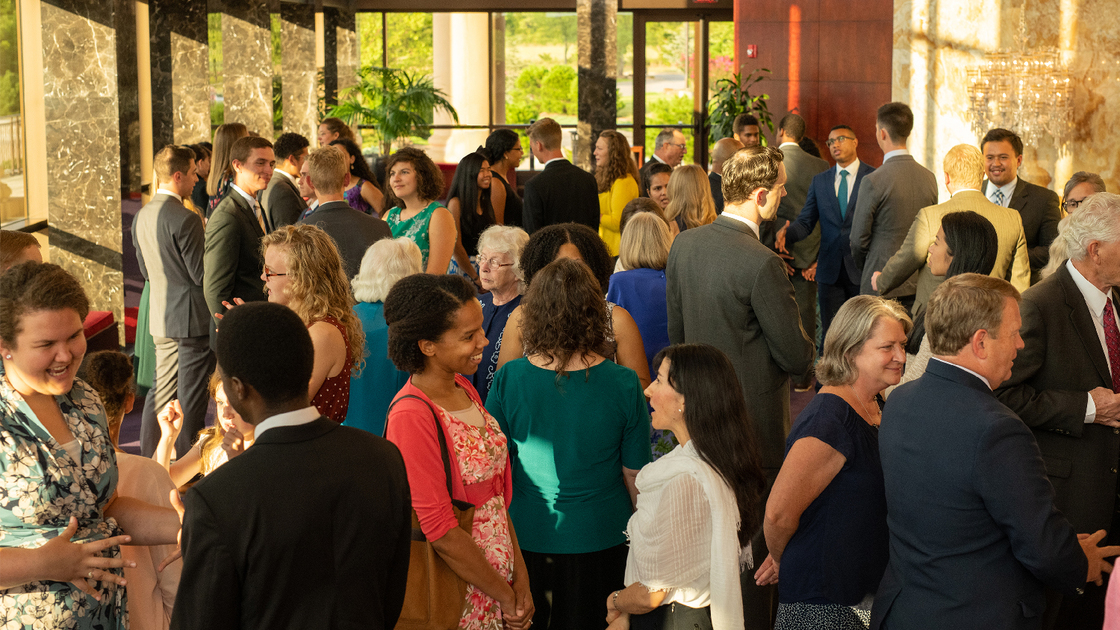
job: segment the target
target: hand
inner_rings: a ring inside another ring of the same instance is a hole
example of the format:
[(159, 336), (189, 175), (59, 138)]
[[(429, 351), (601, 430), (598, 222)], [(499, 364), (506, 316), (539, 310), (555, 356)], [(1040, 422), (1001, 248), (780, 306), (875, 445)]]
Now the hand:
[(1078, 540), (1088, 560), (1087, 582), (1092, 582), (1098, 585), (1103, 585), (1102, 573), (1112, 573), (1112, 565), (1103, 559), (1120, 555), (1120, 546), (1106, 546), (1098, 547), (1097, 545), (1106, 535), (1105, 530), (1099, 530), (1091, 535), (1083, 534), (1078, 534)]
[(764, 586), (778, 583), (779, 579), (779, 562), (774, 560), (772, 555), (768, 555), (758, 570), (755, 575), (756, 584), (759, 586)]
[(502, 606), (504, 626), (508, 630), (526, 630), (531, 626), (533, 617), (535, 613), (535, 607), (530, 590), (527, 576), (518, 574), (515, 569), (514, 579), (511, 585), (513, 589), (514, 598), (512, 603), (507, 606)]
[[(182, 557), (181, 546), (182, 530), (181, 526), (177, 536), (177, 545), (176, 550), (167, 556), (160, 564), (157, 568), (157, 572), (162, 572), (165, 568), (175, 561)], [(180, 521), (180, 525), (182, 523), (185, 511), (185, 507), (181, 499), (177, 490), (170, 490), (169, 497), (172, 505), (178, 514)]]
[(245, 451), (245, 443), (243, 435), (235, 426), (225, 433), (221, 447), (227, 454), (228, 459), (232, 459)]
[(790, 224), (791, 223), (787, 220), (784, 226), (777, 231), (775, 239), (775, 247), (777, 251), (784, 253), (789, 253), (785, 246), (786, 238), (786, 232)]
[(120, 559), (105, 558), (100, 555), (102, 551), (130, 542), (132, 537), (125, 535), (84, 543), (71, 542), (78, 529), (77, 519), (71, 515), (68, 525), (60, 534), (43, 545), (39, 549), (48, 566), (47, 576), (49, 580), (72, 583), (78, 589), (97, 600), (101, 600), (100, 592), (91, 585), (96, 581), (110, 582), (120, 586), (126, 586), (126, 579), (112, 573), (106, 569), (126, 567), (132, 568), (137, 564)]
[(615, 599), (615, 593), (618, 591), (613, 591), (607, 596), (606, 605), (607, 613), (606, 620), (609, 624), (613, 624), (614, 621), (618, 619), (624, 614), (616, 608), (614, 607)]
[(614, 619), (608, 622), (609, 624), (606, 630), (629, 630), (630, 626), (630, 615), (627, 613), (621, 613), (616, 615)]
[(877, 285), (877, 281), (882, 272), (881, 271), (877, 271), (872, 274), (871, 283), (872, 287), (875, 291), (879, 291)]
[(815, 261), (809, 268), (802, 271), (802, 275), (805, 280), (810, 282), (815, 281), (815, 276), (817, 267), (817, 263)]
[(787, 275), (792, 277), (797, 271), (787, 262), (783, 259), (783, 264), (785, 268)]
[(1102, 387), (1098, 387), (1089, 392), (1095, 405), (1096, 411), (1094, 422), (1103, 425), (1115, 428), (1120, 428), (1120, 394), (1117, 394), (1108, 389)]
[[(227, 312), (236, 306), (244, 304), (245, 302), (242, 298), (235, 297), (232, 304), (228, 301), (222, 301), (222, 305), (225, 307)], [(214, 315), (216, 319), (221, 320), (225, 315), (221, 313), (215, 313)]]
[(180, 401), (175, 399), (168, 402), (162, 410), (157, 414), (157, 419), (162, 435), (173, 440), (179, 435), (182, 429), (184, 416), (182, 410)]

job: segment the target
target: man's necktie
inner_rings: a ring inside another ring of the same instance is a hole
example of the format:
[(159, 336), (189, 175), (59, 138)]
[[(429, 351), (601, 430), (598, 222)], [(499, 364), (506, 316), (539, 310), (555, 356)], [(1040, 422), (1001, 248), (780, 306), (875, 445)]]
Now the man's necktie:
[(846, 210), (848, 206), (848, 185), (847, 178), (849, 174), (846, 170), (841, 170), (840, 175), (841, 179), (837, 195), (840, 210), (841, 218), (846, 219)]
[(1001, 190), (996, 189), (992, 196), (992, 200), (996, 205), (1003, 206), (1004, 204), (1005, 195)]
[(268, 232), (265, 223), (262, 210), (259, 204), (253, 203), (253, 210), (255, 214), (262, 231), (262, 233), (267, 234)]
[(1105, 334), (1105, 338), (1112, 375), (1112, 388), (1114, 392), (1120, 393), (1120, 331), (1117, 326), (1112, 300), (1108, 298), (1103, 315), (1103, 326)]

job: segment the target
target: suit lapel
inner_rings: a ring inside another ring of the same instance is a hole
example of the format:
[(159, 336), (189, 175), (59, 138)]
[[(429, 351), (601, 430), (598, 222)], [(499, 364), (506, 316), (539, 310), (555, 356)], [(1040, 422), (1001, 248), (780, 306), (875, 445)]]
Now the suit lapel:
[(1111, 376), (1106, 358), (1098, 336), (1096, 332), (1096, 326), (1087, 306), (1084, 298), (1066, 267), (1062, 265), (1058, 270), (1058, 281), (1063, 293), (1066, 305), (1070, 308), (1069, 314), (1071, 326), (1080, 339), (1091, 362), (1101, 378), (1104, 387), (1111, 388)]
[(231, 188), (228, 195), (233, 201), (235, 205), (252, 227), (253, 232), (260, 237), (265, 236), (255, 214), (249, 203), (238, 191)]
[(1021, 212), (1027, 205), (1029, 193), (1028, 194), (1029, 183), (1021, 178), (1019, 178), (1011, 200), (1008, 206), (1009, 207)]

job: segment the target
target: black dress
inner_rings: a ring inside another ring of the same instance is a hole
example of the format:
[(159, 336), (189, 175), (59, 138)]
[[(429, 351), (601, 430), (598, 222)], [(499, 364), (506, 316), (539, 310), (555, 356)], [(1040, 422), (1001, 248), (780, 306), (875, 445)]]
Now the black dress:
[(523, 225), (522, 214), (522, 210), (523, 206), (521, 198), (517, 196), (516, 192), (508, 182), (500, 174), (499, 176), (496, 172), (492, 174), (501, 182), (505, 190), (504, 225), (521, 227)]

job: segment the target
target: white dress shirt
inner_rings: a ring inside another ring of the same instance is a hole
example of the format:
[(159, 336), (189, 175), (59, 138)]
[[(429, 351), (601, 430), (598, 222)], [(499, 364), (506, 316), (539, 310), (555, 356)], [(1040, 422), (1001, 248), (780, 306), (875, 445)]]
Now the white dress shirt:
[(990, 389), (992, 389), (990, 382), (987, 378), (974, 371), (955, 363), (950, 362), (935, 356), (931, 357), (931, 359), (947, 364), (964, 371), (980, 379)]
[(848, 172), (848, 189), (846, 201), (850, 202), (851, 195), (854, 190), (854, 185), (860, 164), (860, 160), (857, 158), (846, 167), (840, 167), (838, 163), (834, 181), (834, 191), (838, 199), (841, 181), (841, 172)]
[[(1017, 177), (1007, 184), (1001, 187), (995, 187), (995, 185), (989, 181), (991, 188), (989, 191), (987, 196), (990, 201), (1004, 207), (1008, 207), (1015, 190), (1018, 179)], [(1004, 196), (1003, 197), (1002, 202), (997, 202), (994, 196), (997, 190), (1002, 192)]]
[[(1081, 293), (1091, 314), (1095, 329), (1111, 373), (1115, 373), (1120, 367), (1111, 365), (1104, 330), (1104, 311), (1110, 296), (1100, 290), (1086, 279), (1071, 261), (1067, 261), (1066, 266), (1075, 284)], [(1086, 410), (1085, 423), (1093, 423), (1095, 419), (1096, 407), (1091, 395), (1089, 395)], [(1117, 305), (1113, 304), (1113, 318), (1117, 317), (1116, 309)]]
[(170, 196), (176, 198), (181, 204), (183, 200), (181, 196), (176, 192), (161, 186), (157, 191), (156, 194), (161, 194)]
[(894, 157), (904, 155), (909, 155), (909, 150), (905, 149), (898, 149), (890, 151), (884, 154), (884, 163), (888, 160)]
[(745, 223), (753, 232), (758, 238), (759, 234), (759, 225), (744, 217), (726, 211), (720, 216), (725, 216), (732, 219)]
[(254, 433), (254, 443), (260, 440), (261, 436), (268, 430), (273, 428), (289, 426), (297, 426), (310, 423), (320, 418), (322, 414), (313, 406), (308, 407), (272, 416), (257, 424)]
[(298, 185), (297, 179), (289, 173), (280, 169), (274, 169), (274, 174), (278, 174), (282, 175), (288, 179), (293, 185)]
[(231, 184), (231, 188), (247, 200), (255, 215), (263, 232), (267, 232), (261, 211), (261, 208), (256, 198), (240, 188), (235, 184)]

